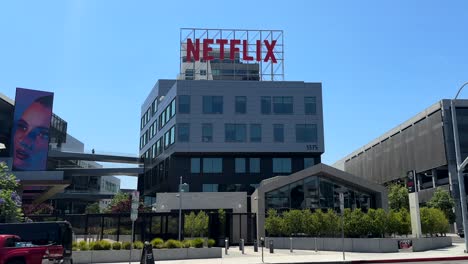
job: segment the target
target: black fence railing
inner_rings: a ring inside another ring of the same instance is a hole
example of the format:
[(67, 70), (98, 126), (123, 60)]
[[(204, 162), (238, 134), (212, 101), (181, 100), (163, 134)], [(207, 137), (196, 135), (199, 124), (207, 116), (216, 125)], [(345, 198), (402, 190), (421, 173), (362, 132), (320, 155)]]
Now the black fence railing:
[[(109, 239), (117, 241), (149, 241), (157, 237), (165, 240), (178, 238), (179, 214), (175, 212), (168, 213), (140, 213), (138, 218), (135, 222), (134, 236), (131, 238), (132, 230), (132, 223), (130, 219), (130, 214), (65, 214), (43, 215), (31, 215), (27, 217), (35, 222), (48, 221), (68, 221), (72, 226), (76, 238), (91, 239), (96, 240), (105, 239)], [(208, 232), (207, 237), (215, 239), (217, 245), (222, 246), (226, 237), (229, 238), (229, 244), (237, 244), (242, 237), (246, 244), (252, 244), (256, 234), (256, 215), (253, 213), (238, 213), (226, 212), (224, 219), (216, 212), (207, 212), (208, 216)], [(182, 215), (182, 238), (189, 238), (184, 232), (184, 215), (190, 213), (184, 211)]]

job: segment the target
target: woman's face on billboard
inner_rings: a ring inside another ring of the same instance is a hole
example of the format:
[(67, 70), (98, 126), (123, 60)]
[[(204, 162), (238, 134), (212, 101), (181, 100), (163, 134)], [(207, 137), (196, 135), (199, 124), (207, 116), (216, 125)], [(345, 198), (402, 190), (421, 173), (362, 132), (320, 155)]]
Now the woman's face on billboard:
[(21, 170), (41, 170), (45, 169), (48, 151), (49, 137), (50, 117), (52, 113), (51, 108), (43, 105), (37, 102), (34, 102), (25, 110), (20, 118), (15, 125), (14, 146), (14, 157), (13, 168)]

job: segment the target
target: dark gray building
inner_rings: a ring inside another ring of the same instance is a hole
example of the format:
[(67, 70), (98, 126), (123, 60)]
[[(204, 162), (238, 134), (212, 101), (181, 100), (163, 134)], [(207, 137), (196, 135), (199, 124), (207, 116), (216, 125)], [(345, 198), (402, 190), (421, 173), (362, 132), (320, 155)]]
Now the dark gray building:
[[(454, 146), (450, 100), (445, 99), (436, 103), (410, 119), (360, 148), (334, 164), (337, 168), (380, 184), (386, 184), (399, 181), (404, 183), (407, 171), (413, 170), (417, 171), (417, 186), (419, 190), (419, 200), (423, 203), (429, 200), (436, 187), (440, 186), (449, 190), (456, 201), (456, 212), (458, 227), (461, 228), (461, 214), (460, 210), (456, 160)], [(456, 112), (462, 161), (468, 156), (468, 100), (456, 100)]]
[(366, 211), (370, 208), (380, 208), (387, 209), (388, 197), (386, 188), (382, 186), (329, 166), (324, 164), (318, 164), (285, 177), (276, 177), (268, 179), (262, 181), (259, 186), (252, 195), (251, 204), (252, 212), (257, 213), (257, 240), (261, 237), (265, 237), (265, 219), (268, 209), (284, 210), (295, 209), (303, 209), (322, 210), (333, 209), (338, 212), (340, 209), (339, 193), (342, 192), (344, 199), (344, 207), (352, 209), (361, 209)]
[(158, 192), (174, 192), (178, 190), (179, 178), (190, 184), (190, 191), (199, 192), (244, 191), (250, 194), (262, 180), (278, 175), (288, 175), (320, 162), (324, 147), (321, 83), (289, 82), (284, 81), (272, 82), (247, 81), (159, 80), (150, 93), (142, 106), (140, 154), (145, 160), (145, 174), (139, 177), (138, 188), (143, 195), (148, 197), (147, 203), (152, 203), (151, 198)]

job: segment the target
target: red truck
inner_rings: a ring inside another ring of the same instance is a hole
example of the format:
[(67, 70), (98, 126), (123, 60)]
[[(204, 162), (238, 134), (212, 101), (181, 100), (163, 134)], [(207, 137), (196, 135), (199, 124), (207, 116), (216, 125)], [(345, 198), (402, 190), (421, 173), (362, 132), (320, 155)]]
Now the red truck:
[(0, 264), (36, 264), (57, 263), (61, 263), (63, 260), (63, 254), (64, 250), (63, 246), (59, 245), (53, 245), (37, 246), (27, 242), (23, 242), (19, 236), (13, 235), (0, 235)]

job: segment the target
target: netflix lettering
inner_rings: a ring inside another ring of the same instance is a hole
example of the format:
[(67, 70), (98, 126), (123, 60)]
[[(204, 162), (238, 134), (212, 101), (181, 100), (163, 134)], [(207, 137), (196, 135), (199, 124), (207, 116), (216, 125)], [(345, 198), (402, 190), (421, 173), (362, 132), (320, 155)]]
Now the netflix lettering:
[[(229, 59), (234, 61), (235, 57), (235, 53), (239, 53), (244, 61), (255, 61), (259, 62), (263, 59), (264, 62), (267, 62), (271, 60), (272, 63), (277, 63), (274, 52), (274, 48), (277, 42), (276, 40), (272, 40), (271, 43), (267, 40), (263, 40), (263, 44), (261, 40), (256, 40), (255, 46), (256, 46), (255, 52), (255, 56), (250, 56), (248, 49), (248, 44), (247, 40), (243, 40), (233, 39), (229, 40), (225, 39), (203, 39), (203, 46), (202, 59), (205, 61), (209, 61), (215, 59), (210, 53), (213, 49), (212, 45), (217, 44), (220, 54), (220, 60), (223, 60), (225, 55), (225, 50), (228, 49), (229, 51)], [(200, 39), (195, 39), (194, 43), (191, 38), (188, 38), (187, 41), (186, 55), (187, 61), (192, 61), (192, 57), (196, 61), (200, 61)], [(262, 58), (262, 44), (266, 49), (265, 58)], [(242, 54), (240, 54), (240, 47), (242, 44)]]

